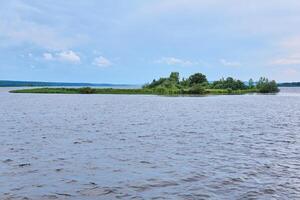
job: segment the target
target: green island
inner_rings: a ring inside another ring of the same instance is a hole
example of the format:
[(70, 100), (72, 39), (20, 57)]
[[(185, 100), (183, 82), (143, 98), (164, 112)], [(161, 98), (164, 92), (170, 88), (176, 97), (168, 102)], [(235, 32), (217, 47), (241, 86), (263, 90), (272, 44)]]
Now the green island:
[(279, 92), (277, 84), (274, 80), (270, 81), (266, 78), (262, 77), (256, 83), (251, 79), (246, 83), (240, 80), (230, 77), (221, 79), (213, 82), (209, 82), (204, 74), (200, 73), (196, 73), (185, 79), (185, 78), (180, 79), (179, 72), (172, 72), (169, 77), (163, 78), (155, 79), (150, 83), (144, 85), (140, 88), (136, 89), (128, 89), (106, 88), (93, 88), (89, 87), (75, 88), (40, 88), (24, 89), (9, 91), (12, 93), (33, 93), (56, 94), (142, 94), (165, 95), (207, 95), (230, 94), (237, 94), (260, 93), (275, 93)]

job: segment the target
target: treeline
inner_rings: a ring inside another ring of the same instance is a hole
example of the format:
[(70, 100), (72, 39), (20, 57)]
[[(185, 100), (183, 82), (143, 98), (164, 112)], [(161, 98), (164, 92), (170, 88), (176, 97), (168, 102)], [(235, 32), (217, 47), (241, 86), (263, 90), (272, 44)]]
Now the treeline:
[(300, 87), (300, 82), (292, 82), (288, 83), (279, 83), (278, 86), (281, 87)]
[(255, 83), (251, 78), (247, 84), (240, 80), (231, 77), (225, 78), (209, 83), (205, 74), (198, 73), (191, 75), (188, 79), (182, 78), (181, 80), (178, 72), (172, 72), (169, 77), (156, 80), (154, 79), (151, 83), (143, 85), (143, 89), (150, 89), (162, 94), (195, 94), (218, 93), (231, 93), (235, 94), (252, 92), (267, 93), (275, 93), (279, 91), (277, 84), (274, 80), (270, 81), (266, 78), (263, 77)]

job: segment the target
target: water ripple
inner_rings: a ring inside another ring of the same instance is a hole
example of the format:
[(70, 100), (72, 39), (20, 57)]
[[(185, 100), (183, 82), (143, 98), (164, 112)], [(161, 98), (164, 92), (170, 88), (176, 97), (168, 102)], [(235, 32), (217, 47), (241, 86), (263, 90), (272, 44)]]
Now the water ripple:
[(0, 199), (14, 200), (85, 199), (89, 200), (102, 199), (249, 199), (300, 199), (300, 95), (293, 95), (290, 91), (277, 95), (213, 96), (204, 98), (186, 97), (133, 96), (121, 95), (43, 95), (11, 94), (0, 92), (1, 101), (0, 106)]

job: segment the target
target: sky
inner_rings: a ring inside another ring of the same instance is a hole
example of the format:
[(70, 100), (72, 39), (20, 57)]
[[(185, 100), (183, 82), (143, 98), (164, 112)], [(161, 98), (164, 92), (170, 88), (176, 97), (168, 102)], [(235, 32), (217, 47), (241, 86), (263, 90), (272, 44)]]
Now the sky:
[(300, 0), (274, 0), (270, 1), (252, 0), (112, 0), (0, 0), (0, 80), (60, 81), (73, 82), (142, 84), (163, 76), (168, 76), (170, 72), (175, 71), (180, 72), (181, 77), (186, 77), (198, 71), (207, 75), (208, 80), (216, 80), (222, 77), (232, 76), (245, 81), (251, 78), (257, 80), (262, 75), (279, 82), (288, 81), (300, 81)]

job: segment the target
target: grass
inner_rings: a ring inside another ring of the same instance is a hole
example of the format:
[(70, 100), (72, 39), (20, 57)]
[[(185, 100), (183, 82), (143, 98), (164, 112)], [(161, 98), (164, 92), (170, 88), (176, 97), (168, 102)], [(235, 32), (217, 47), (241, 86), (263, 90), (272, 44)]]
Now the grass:
[[(12, 93), (27, 93), (50, 94), (118, 94), (141, 95), (194, 95), (200, 95), (198, 94), (186, 93), (185, 91), (177, 90), (176, 91), (172, 90), (170, 91), (166, 90), (144, 89), (124, 89), (102, 88), (33, 88), (31, 89), (24, 89), (9, 91)], [(222, 89), (205, 89), (205, 92), (201, 95), (222, 95), (226, 94), (230, 95), (230, 94), (234, 95), (241, 94), (253, 93), (257, 93), (259, 91), (256, 89), (234, 90)]]
[(254, 88), (255, 89), (248, 89), (240, 90), (236, 90), (220, 89), (206, 89), (206, 91), (210, 94), (234, 94), (232, 95), (237, 94), (244, 94), (253, 93), (257, 93), (259, 92), (258, 89)]

